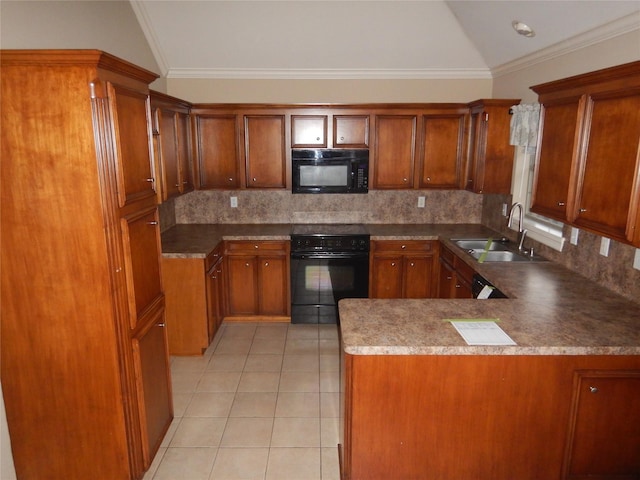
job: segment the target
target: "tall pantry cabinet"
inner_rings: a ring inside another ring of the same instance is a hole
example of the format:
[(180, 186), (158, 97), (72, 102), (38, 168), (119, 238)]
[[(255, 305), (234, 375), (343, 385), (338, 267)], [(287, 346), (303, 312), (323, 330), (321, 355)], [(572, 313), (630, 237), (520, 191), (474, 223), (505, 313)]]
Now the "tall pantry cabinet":
[(19, 479), (139, 479), (148, 468), (173, 417), (164, 317), (164, 303), (159, 264), (159, 232), (152, 150), (148, 85), (157, 75), (96, 50), (7, 51), (0, 52), (2, 96), (1, 241), (1, 378), (16, 472)]

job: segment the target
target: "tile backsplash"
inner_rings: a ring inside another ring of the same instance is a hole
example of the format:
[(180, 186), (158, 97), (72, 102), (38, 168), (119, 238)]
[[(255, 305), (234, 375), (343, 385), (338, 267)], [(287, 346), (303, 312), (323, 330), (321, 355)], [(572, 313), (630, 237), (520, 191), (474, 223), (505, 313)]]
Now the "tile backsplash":
[[(371, 191), (367, 194), (327, 194), (323, 195), (297, 194), (280, 190), (268, 191), (231, 190), (227, 191), (210, 190), (192, 192), (174, 199), (175, 223), (181, 224), (188, 223), (480, 223), (482, 212), (482, 196), (461, 190), (387, 191), (381, 190)], [(425, 208), (417, 208), (419, 196), (425, 197)], [(237, 197), (238, 207), (233, 209), (230, 205), (231, 197)]]
[[(537, 253), (578, 273), (617, 293), (637, 303), (640, 296), (640, 270), (633, 269), (633, 261), (635, 253), (635, 247), (611, 240), (609, 256), (605, 257), (599, 254), (600, 241), (602, 237), (583, 230), (579, 234), (577, 245), (572, 245), (567, 239), (561, 253), (529, 238), (525, 241), (527, 246), (534, 246)], [(503, 202), (511, 206), (511, 197), (507, 195), (484, 195), (482, 223), (512, 239), (516, 239), (516, 232), (507, 228), (507, 219), (501, 214)], [(565, 225), (563, 234), (566, 239), (570, 238), (570, 226)]]

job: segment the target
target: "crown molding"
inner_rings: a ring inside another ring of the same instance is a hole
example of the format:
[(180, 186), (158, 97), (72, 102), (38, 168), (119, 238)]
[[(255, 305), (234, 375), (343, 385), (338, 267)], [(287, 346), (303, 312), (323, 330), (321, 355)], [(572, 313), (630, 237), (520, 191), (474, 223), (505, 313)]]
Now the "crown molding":
[(170, 69), (166, 78), (195, 78), (218, 79), (492, 79), (491, 73), (488, 68), (474, 69), (249, 69)]
[(159, 42), (154, 30), (146, 9), (143, 3), (137, 0), (128, 0), (132, 8), (149, 46), (156, 61), (162, 77), (166, 77), (169, 71), (169, 65), (165, 58), (159, 45)]
[[(522, 70), (529, 67), (570, 53), (630, 32), (640, 30), (640, 11), (618, 19), (596, 28), (570, 38), (512, 61), (491, 69), (493, 78), (495, 78)], [(639, 47), (639, 57), (640, 55), (640, 45)]]

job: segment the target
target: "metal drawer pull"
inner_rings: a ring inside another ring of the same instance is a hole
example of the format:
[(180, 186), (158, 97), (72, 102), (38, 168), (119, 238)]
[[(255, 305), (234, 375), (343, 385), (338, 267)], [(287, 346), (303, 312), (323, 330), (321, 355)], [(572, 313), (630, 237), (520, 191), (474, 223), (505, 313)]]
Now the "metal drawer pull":
[(594, 386), (591, 386), (589, 387), (590, 393), (594, 394), (598, 393), (599, 389), (598, 388)]
[(150, 221), (149, 220), (148, 225), (156, 225), (159, 223), (156, 221)]
[(151, 183), (152, 183), (156, 180), (153, 178), (146, 178), (145, 181)]
[(561, 206), (565, 206), (565, 202), (558, 202), (557, 205), (563, 207)]

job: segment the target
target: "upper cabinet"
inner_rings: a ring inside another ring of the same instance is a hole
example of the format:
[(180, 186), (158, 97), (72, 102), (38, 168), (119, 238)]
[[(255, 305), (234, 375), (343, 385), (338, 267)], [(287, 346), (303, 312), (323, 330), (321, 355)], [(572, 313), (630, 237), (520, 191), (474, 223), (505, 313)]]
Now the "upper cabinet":
[(418, 188), (441, 188), (456, 189), (461, 188), (464, 175), (465, 155), (465, 129), (468, 117), (468, 110), (464, 108), (454, 108), (449, 111), (426, 113), (421, 116), (421, 136), (418, 171)]
[(408, 189), (413, 188), (413, 179), (416, 151), (417, 121), (417, 114), (400, 113), (398, 114), (375, 114), (374, 166), (374, 170), (372, 186), (375, 189)]
[[(291, 114), (291, 148), (369, 148), (369, 114), (344, 114), (320, 114), (316, 115), (306, 114)], [(331, 131), (331, 136), (327, 133)]]
[(512, 105), (520, 103), (520, 99), (484, 99), (470, 103), (469, 158), (467, 181), (466, 189), (478, 193), (510, 194), (511, 190), (511, 184), (514, 155), (514, 148), (509, 144), (510, 128), (510, 119), (509, 110)]
[(541, 135), (537, 161), (532, 210), (623, 242), (640, 245), (640, 212), (640, 61), (532, 87), (543, 106)]
[(153, 117), (153, 126), (154, 148), (156, 163), (156, 176), (160, 179), (160, 183), (157, 187), (160, 202), (189, 191), (193, 190), (193, 174), (191, 148), (190, 104), (178, 99), (152, 90), (151, 95), (151, 106)]
[(327, 131), (328, 115), (291, 115), (291, 144), (292, 148), (327, 148)]
[(244, 152), (246, 172), (246, 188), (286, 188), (287, 166), (287, 157), (285, 137), (285, 114), (272, 113), (274, 114), (248, 114), (244, 116)]

